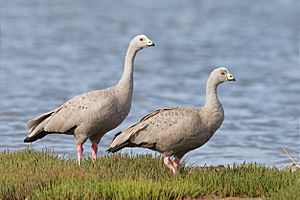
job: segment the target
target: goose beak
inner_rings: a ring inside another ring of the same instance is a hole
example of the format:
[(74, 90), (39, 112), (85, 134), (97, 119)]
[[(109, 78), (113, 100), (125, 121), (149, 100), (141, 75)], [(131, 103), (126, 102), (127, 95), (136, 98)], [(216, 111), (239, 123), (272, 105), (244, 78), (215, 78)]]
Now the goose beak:
[(230, 73), (228, 72), (226, 76), (228, 81), (236, 81), (235, 77)]
[(147, 41), (147, 46), (150, 47), (151, 46), (155, 46), (155, 44), (150, 40)]

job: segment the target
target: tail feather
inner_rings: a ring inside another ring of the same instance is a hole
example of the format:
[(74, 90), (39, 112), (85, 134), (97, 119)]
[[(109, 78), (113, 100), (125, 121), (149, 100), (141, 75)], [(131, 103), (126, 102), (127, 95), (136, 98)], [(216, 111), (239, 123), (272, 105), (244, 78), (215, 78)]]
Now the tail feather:
[(117, 138), (122, 132), (118, 132), (117, 135), (116, 133), (111, 142), (111, 143), (110, 147), (105, 151), (107, 152), (114, 153), (119, 150), (125, 147), (126, 146), (125, 143), (124, 143), (120, 145), (121, 144), (117, 144), (113, 146), (112, 146)]
[(119, 132), (115, 134), (111, 142), (113, 143), (113, 142), (116, 138), (118, 136), (123, 132)]
[(30, 120), (27, 125), (27, 131), (30, 133), (42, 122), (49, 117), (56, 111), (54, 110), (55, 111), (48, 112), (41, 115), (35, 118)]
[(44, 126), (46, 125), (49, 118), (55, 111), (56, 113), (56, 108), (55, 110), (45, 113), (29, 121), (27, 125), (27, 129), (28, 135), (24, 140), (25, 143), (31, 142), (35, 141), (44, 137), (49, 133), (45, 131), (44, 130)]
[(146, 128), (147, 128), (148, 124), (135, 124), (135, 125), (130, 127), (122, 132), (117, 133), (114, 137), (109, 148), (105, 151), (110, 152), (112, 152), (113, 153), (120, 150), (125, 147), (137, 147), (138, 145), (133, 143), (131, 140), (132, 136), (133, 136)]
[[(131, 143), (130, 139), (130, 135), (128, 135), (124, 132), (120, 132), (116, 134), (112, 140), (110, 147), (105, 151), (107, 152), (114, 153), (126, 147), (132, 147), (136, 146), (135, 144)], [(124, 135), (121, 134), (123, 133)]]

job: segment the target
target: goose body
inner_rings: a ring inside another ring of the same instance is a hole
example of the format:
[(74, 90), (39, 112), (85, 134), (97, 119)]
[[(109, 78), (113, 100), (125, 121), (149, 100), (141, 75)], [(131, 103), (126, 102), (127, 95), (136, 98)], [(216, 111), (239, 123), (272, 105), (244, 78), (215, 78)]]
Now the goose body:
[[(125, 147), (142, 147), (154, 150), (163, 154), (164, 162), (174, 175), (179, 166), (179, 161), (186, 153), (203, 145), (211, 138), (221, 125), (224, 119), (224, 111), (222, 105), (219, 101), (217, 93), (217, 86), (222, 82), (235, 80), (234, 78), (227, 69), (222, 67), (217, 69), (212, 72), (208, 80), (206, 88), (206, 104), (202, 107), (180, 107), (160, 109), (146, 115), (137, 123), (126, 129), (122, 132), (116, 135), (112, 142), (108, 151), (111, 152), (115, 152)], [(174, 158), (173, 162), (171, 159), (172, 155)]]
[(29, 121), (27, 125), (27, 129), (28, 135), (24, 142), (33, 142), (38, 139), (42, 138), (48, 134), (67, 134), (74, 135), (77, 144), (78, 164), (80, 164), (83, 149), (82, 145), (88, 138), (92, 143), (92, 157), (95, 161), (97, 152), (97, 146), (104, 134), (118, 126), (126, 117), (130, 111), (133, 89), (133, 64), (136, 53), (142, 49), (150, 46), (154, 46), (154, 43), (144, 35), (138, 35), (131, 40), (126, 54), (123, 74), (117, 85), (109, 88), (88, 92), (74, 97), (57, 108), (49, 112), (43, 114)]

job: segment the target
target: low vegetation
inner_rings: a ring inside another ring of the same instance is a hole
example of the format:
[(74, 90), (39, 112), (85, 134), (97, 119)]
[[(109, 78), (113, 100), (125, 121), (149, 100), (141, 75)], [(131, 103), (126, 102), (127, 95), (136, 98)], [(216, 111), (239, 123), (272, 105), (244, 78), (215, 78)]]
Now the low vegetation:
[(39, 152), (29, 149), (15, 152), (0, 152), (0, 199), (31, 199), (145, 199), (191, 199), (231, 197), (259, 197), (265, 199), (297, 199), (300, 195), (300, 171), (292, 173), (254, 163), (222, 167), (204, 167), (186, 166), (182, 168), (180, 175), (172, 176), (162, 162), (160, 158), (149, 155), (132, 156), (119, 154), (101, 157), (94, 163), (89, 159), (83, 160), (81, 167), (76, 164), (76, 160), (69, 158), (62, 158), (49, 152)]

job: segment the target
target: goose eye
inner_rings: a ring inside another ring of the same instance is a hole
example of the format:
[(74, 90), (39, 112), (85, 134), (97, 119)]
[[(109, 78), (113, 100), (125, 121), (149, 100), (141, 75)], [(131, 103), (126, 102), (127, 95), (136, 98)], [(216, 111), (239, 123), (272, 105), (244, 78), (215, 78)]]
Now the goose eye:
[(225, 75), (225, 72), (221, 72), (222, 75)]
[(138, 40), (142, 41), (145, 39), (141, 38)]

